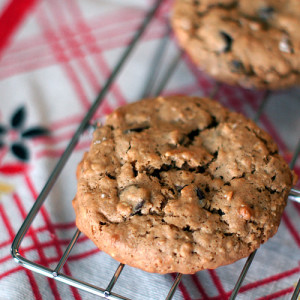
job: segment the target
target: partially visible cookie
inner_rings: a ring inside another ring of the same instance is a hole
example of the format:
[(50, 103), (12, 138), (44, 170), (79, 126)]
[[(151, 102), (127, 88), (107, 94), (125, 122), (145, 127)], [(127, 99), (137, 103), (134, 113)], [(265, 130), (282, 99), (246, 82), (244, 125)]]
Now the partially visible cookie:
[(180, 44), (187, 52), (196, 64), (216, 79), (231, 84), (237, 84), (249, 88), (261, 88), (272, 89), (285, 88), (300, 83), (300, 0), (288, 0), (284, 1), (270, 0), (175, 0), (172, 22), (174, 30)]
[(144, 100), (121, 107), (109, 116), (105, 124), (95, 130), (90, 150), (85, 155), (77, 170), (78, 190), (73, 203), (76, 214), (76, 224), (99, 248), (121, 262), (150, 272), (167, 273), (171, 272), (194, 273), (199, 270), (225, 265), (247, 256), (276, 233), (292, 183), (292, 175), (283, 158), (279, 156), (277, 147), (268, 134), (260, 129), (251, 121), (239, 114), (229, 111), (216, 102), (208, 99), (179, 96)]

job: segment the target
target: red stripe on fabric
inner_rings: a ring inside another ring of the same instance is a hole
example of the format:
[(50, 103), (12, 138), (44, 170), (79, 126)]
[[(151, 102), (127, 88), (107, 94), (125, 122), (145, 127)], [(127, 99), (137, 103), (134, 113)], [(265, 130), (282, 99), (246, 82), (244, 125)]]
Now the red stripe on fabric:
[(226, 299), (227, 296), (225, 291), (219, 278), (215, 270), (208, 270), (209, 273), (214, 283), (217, 288), (218, 292), (219, 292), (222, 299)]
[[(33, 71), (40, 68), (45, 68), (53, 65), (57, 62), (56, 58), (52, 56), (52, 53), (49, 53), (47, 48), (46, 50), (33, 49), (28, 55), (29, 56), (20, 61), (20, 57), (16, 60), (14, 57), (14, 62), (9, 64), (7, 63), (4, 65), (0, 64), (0, 79), (8, 78), (16, 74)], [(102, 36), (95, 35), (96, 39), (101, 41), (102, 48), (108, 51), (113, 49), (122, 47), (128, 44), (132, 35), (132, 31), (137, 27), (131, 26), (125, 34), (120, 34), (123, 32), (118, 32), (118, 35), (113, 36), (109, 35), (104, 40)], [(158, 28), (154, 28), (150, 33), (145, 34), (143, 41), (153, 40), (161, 37), (163, 33), (162, 29)], [(66, 63), (71, 60), (66, 56), (60, 58), (60, 63)], [(56, 44), (52, 46), (57, 48), (57, 44), (61, 43), (61, 39), (58, 42), (50, 42)], [(76, 53), (77, 57), (73, 55), (72, 59), (80, 58), (79, 53)], [(97, 54), (94, 48), (91, 54)], [(4, 63), (5, 61), (6, 56), (4, 58)], [(124, 30), (127, 28), (121, 28)]]
[[(26, 55), (25, 58), (20, 60), (20, 55), (17, 59), (9, 57), (12, 62), (8, 62), (5, 60), (7, 56), (4, 57), (4, 60), (0, 66), (0, 79), (6, 78), (17, 74), (25, 72), (29, 72), (39, 68), (46, 67), (50, 66), (57, 62), (56, 58), (53, 59), (51, 54), (48, 50), (48, 48), (44, 49), (45, 47), (41, 49), (35, 48)], [(127, 45), (129, 41), (132, 36), (132, 31), (137, 28), (131, 24), (130, 28), (123, 27), (121, 26), (115, 30), (118, 33), (116, 34), (111, 33), (104, 37), (101, 35), (95, 35), (96, 39), (101, 41), (101, 46), (105, 51)], [(151, 30), (144, 34), (143, 41), (152, 40), (156, 38), (160, 38), (163, 34), (163, 29), (157, 26), (152, 26)], [(70, 61), (66, 56), (65, 59), (61, 58), (60, 61), (61, 63)], [(93, 47), (91, 50), (93, 54), (97, 53)], [(55, 43), (61, 43), (61, 39)], [(73, 54), (73, 59), (77, 58)], [(55, 44), (54, 47), (58, 47)]]
[[(185, 300), (192, 300), (192, 299), (189, 294), (186, 288), (182, 282), (180, 282), (178, 286), (179, 290), (181, 291), (182, 295)], [(175, 279), (176, 277), (176, 275), (175, 274), (171, 274), (172, 278)]]
[(285, 211), (282, 216), (282, 221), (284, 222), (290, 233), (294, 239), (300, 249), (300, 236), (297, 230), (294, 226)]
[(53, 59), (52, 54), (48, 57), (44, 57), (45, 54), (40, 54), (39, 55), (40, 51), (37, 51), (29, 54), (33, 56), (31, 56), (30, 59), (20, 61), (20, 57), (16, 59), (15, 64), (12, 64), (6, 67), (4, 65), (0, 70), (0, 79), (4, 79), (17, 75), (24, 73), (33, 71), (39, 69), (48, 67), (54, 65), (56, 61), (57, 60)]
[[(104, 77), (106, 78), (112, 73), (108, 65), (103, 58), (102, 53), (103, 49), (99, 47), (97, 41), (93, 35), (91, 29), (84, 19), (81, 11), (79, 8), (77, 3), (73, 1), (68, 0), (63, 3), (68, 4), (68, 11), (72, 13), (75, 25), (77, 29), (76, 31), (82, 32), (81, 36), (83, 41), (83, 45), (84, 45), (88, 48), (89, 54), (96, 50), (97, 55), (93, 57), (99, 68), (103, 73)], [(124, 96), (121, 92), (119, 88), (115, 82), (111, 87), (111, 91), (112, 93), (118, 101), (118, 105), (123, 105), (127, 103)]]
[[(94, 249), (92, 250), (91, 250), (81, 254), (71, 255), (69, 256), (68, 260), (72, 261), (76, 261), (76, 260), (85, 258), (98, 253), (101, 251), (98, 249)], [(17, 267), (11, 269), (1, 274), (0, 275), (0, 280), (16, 272), (26, 270), (22, 267), (21, 266), (17, 266)], [(53, 257), (48, 259), (49, 264), (57, 262), (59, 259), (59, 257)], [(28, 281), (31, 283), (34, 281), (34, 277), (32, 275), (32, 278)], [(36, 261), (37, 264), (42, 264), (42, 262), (40, 261)], [(31, 271), (27, 270), (29, 272), (29, 274), (32, 274)], [(34, 285), (37, 286), (38, 286), (35, 281)], [(37, 294), (39, 294), (39, 290), (37, 290)], [(38, 295), (36, 298), (39, 299), (40, 299)], [(54, 281), (49, 278), (47, 279), (53, 281)], [(10, 258), (11, 260), (11, 255)]]
[(2, 162), (4, 158), (9, 151), (9, 147), (5, 146), (4, 147), (3, 146), (1, 150), (0, 148), (0, 165), (2, 165)]
[[(52, 157), (52, 158), (59, 157), (62, 155), (65, 150), (65, 148), (61, 149), (53, 150), (43, 150), (37, 153), (36, 156), (37, 160), (39, 158), (45, 157), (45, 156), (49, 158)], [(86, 141), (88, 142), (83, 142), (79, 144), (76, 146), (74, 151), (80, 151), (88, 149), (91, 143), (90, 141)]]
[(1, 173), (7, 176), (18, 174), (22, 173), (26, 171), (27, 168), (28, 170), (28, 166), (27, 164), (19, 163), (15, 163), (11, 164), (2, 164), (0, 167), (0, 175)]
[(37, 138), (32, 141), (32, 144), (37, 145), (41, 143), (44, 144), (48, 144), (46, 145), (52, 144), (57, 145), (57, 144), (62, 142), (69, 141), (73, 136), (75, 132), (75, 129), (73, 129), (68, 132), (66, 132), (58, 136), (41, 137)]
[[(5, 212), (4, 208), (2, 204), (0, 204), (0, 216), (1, 216), (5, 226), (12, 240), (14, 238), (15, 234), (13, 229), (11, 225), (8, 217)], [(34, 295), (36, 299), (41, 299), (41, 296), (36, 282), (33, 277), (29, 273), (31, 272), (26, 272), (27, 275)], [(6, 271), (7, 275), (5, 276), (7, 276), (12, 273), (7, 273)], [(3, 275), (3, 273), (0, 277), (0, 279)]]
[[(36, 249), (42, 263), (48, 266), (49, 264), (48, 260), (44, 253), (40, 243), (35, 233), (31, 227), (29, 227), (28, 232), (33, 241), (36, 246)], [(18, 195), (14, 192), (13, 197), (13, 198), (20, 212), (24, 220), (27, 214), (21, 200)], [(58, 298), (56, 299), (61, 299), (55, 282), (49, 278), (47, 278), (49, 284), (54, 297)]]
[[(55, 23), (53, 21), (53, 29), (55, 24), (57, 21), (57, 32), (63, 36), (62, 40), (64, 41), (68, 50), (72, 53), (71, 56), (74, 57), (79, 57), (78, 62), (79, 67), (81, 68), (82, 72), (91, 84), (94, 91), (99, 91), (100, 85), (97, 78), (85, 57), (88, 53), (82, 50), (82, 46), (77, 40), (74, 36), (75, 36), (75, 31), (66, 24), (67, 17), (64, 15), (65, 9), (60, 6), (66, 1), (60, 1), (55, 3), (55, 0), (53, 0), (48, 2), (49, 11), (51, 11), (53, 19)], [(63, 24), (64, 22), (64, 26), (60, 26), (59, 24)], [(75, 5), (75, 2), (72, 3)]]
[(5, 212), (4, 208), (1, 202), (0, 204), (0, 215), (2, 219), (4, 224), (7, 231), (10, 236), (11, 239), (13, 239), (15, 235), (15, 233), (9, 221), (9, 219)]
[[(35, 250), (39, 249), (37, 248), (43, 249), (51, 247), (55, 247), (55, 243), (53, 241), (49, 241), (47, 242), (43, 242), (38, 245), (33, 245), (28, 247), (24, 247), (22, 248), (22, 252), (24, 255), (28, 252)], [(92, 250), (81, 254), (70, 255), (68, 259), (71, 260), (75, 260), (84, 258), (101, 251), (97, 248), (96, 248)], [(47, 259), (48, 266), (51, 262), (55, 262), (59, 261), (60, 257), (56, 256), (57, 257), (52, 257)], [(0, 260), (0, 263), (4, 263), (12, 259), (11, 255), (7, 255)], [(77, 244), (79, 244), (88, 240), (88, 238), (87, 237), (83, 237), (77, 240)], [(70, 242), (70, 240), (59, 240), (60, 245), (68, 245)], [(42, 261), (39, 261), (39, 263), (43, 264), (46, 262)]]
[(191, 276), (191, 277), (194, 283), (201, 295), (202, 295), (203, 299), (207, 299), (208, 297), (208, 296), (205, 291), (201, 284), (199, 279), (196, 274), (192, 275)]
[[(41, 250), (50, 247), (55, 247), (55, 243), (52, 241), (48, 241), (50, 242), (45, 242), (41, 243), (37, 246), (35, 245), (27, 247), (23, 247), (21, 252), (25, 255), (26, 253), (35, 250), (37, 250), (39, 246)], [(94, 249), (80, 254), (74, 254), (69, 256), (67, 260), (76, 260), (85, 258), (96, 253), (98, 253), (101, 251), (97, 248)], [(47, 261), (48, 265), (55, 262), (59, 261), (60, 257), (56, 256), (57, 257), (52, 257), (47, 259)], [(0, 262), (3, 263), (7, 262), (7, 261), (11, 260), (11, 255), (7, 255), (7, 256), (1, 259)], [(70, 240), (61, 240), (59, 241), (61, 245), (68, 245), (70, 242)], [(82, 238), (78, 239), (77, 242), (79, 244), (88, 240), (87, 236)], [(44, 264), (44, 261), (40, 260), (41, 261), (37, 261), (37, 263)]]
[[(76, 261), (76, 260), (85, 258), (100, 252), (101, 251), (97, 248), (80, 254), (71, 255), (68, 257), (68, 261)], [(49, 258), (49, 264), (52, 263), (56, 263), (59, 259), (61, 257), (55, 256), (57, 257), (53, 257)], [(39, 261), (36, 262), (39, 264), (41, 264), (41, 262)]]
[(37, 158), (35, 159), (39, 159), (43, 157), (54, 158), (61, 157), (62, 153), (63, 155), (64, 149), (54, 150), (49, 150), (45, 149), (47, 150), (43, 150), (37, 153), (35, 157)]
[[(121, 10), (116, 12), (108, 13), (104, 15), (97, 15), (89, 20), (90, 25), (94, 30), (105, 34), (105, 37), (114, 36), (119, 33), (119, 29), (124, 29), (124, 32), (126, 32), (126, 27), (127, 23), (135, 22), (138, 18), (140, 21), (141, 15), (144, 13), (140, 10), (127, 9), (125, 8)], [(34, 48), (39, 47), (44, 45), (44, 39), (38, 35), (29, 37), (14, 44), (10, 49), (8, 56), (12, 56), (16, 53), (18, 57), (23, 53), (28, 51)], [(6, 62), (9, 64), (14, 62), (13, 56), (10, 61)], [(120, 28), (117, 27), (120, 25)], [(109, 31), (112, 30), (112, 32)]]
[[(40, 242), (38, 246), (36, 245), (29, 246), (25, 247), (22, 247), (22, 254), (26, 255), (26, 253), (31, 251), (33, 250), (37, 250), (37, 247), (41, 248), (39, 249), (44, 249), (50, 247), (55, 247), (55, 244), (52, 239), (52, 241), (42, 242)], [(64, 245), (65, 246), (69, 244), (70, 242), (70, 240), (64, 239), (66, 240), (61, 240), (59, 239), (58, 241), (60, 245)], [(3, 263), (9, 260), (11, 260), (11, 255), (8, 255), (0, 259), (0, 263)], [(80, 237), (77, 241), (77, 244), (79, 244), (87, 241), (88, 239), (85, 235), (84, 237)], [(57, 257), (49, 259), (48, 257), (47, 262), (47, 263), (56, 262), (61, 258), (57, 256)], [(87, 255), (81, 257), (81, 256), (75, 257), (79, 258), (82, 258), (89, 255), (89, 253), (87, 253)], [(42, 232), (38, 230), (35, 230), (35, 233), (40, 232)], [(97, 248), (96, 250), (99, 252), (99, 251)], [(44, 263), (42, 260), (41, 263)], [(71, 257), (70, 255), (69, 259)]]
[(103, 102), (100, 107), (95, 116), (96, 119), (101, 117), (101, 116), (110, 114), (114, 109), (111, 107), (108, 101), (104, 102)]
[[(58, 257), (62, 257), (63, 253), (63, 251), (62, 251), (56, 235), (55, 230), (48, 214), (48, 213), (43, 205), (40, 210), (43, 218), (47, 226), (49, 231), (52, 235), (54, 246), (56, 249)], [(35, 189), (32, 182), (30, 177), (26, 173), (24, 177), (24, 178), (27, 185), (32, 195), (32, 197), (36, 200), (38, 196), (38, 194)], [(71, 290), (76, 300), (81, 299), (81, 297), (77, 289), (73, 287), (70, 287)], [(65, 271), (66, 275), (72, 276), (69, 268), (66, 261), (66, 263), (63, 268)]]
[(10, 240), (3, 242), (0, 244), (0, 248), (2, 248), (11, 244), (13, 240), (11, 238)]
[(10, 255), (8, 255), (0, 259), (0, 264), (5, 262), (9, 260), (11, 260), (12, 256)]
[(71, 222), (69, 223), (64, 223), (54, 224), (54, 227), (57, 229), (67, 229), (74, 228), (76, 227), (75, 222)]
[(0, 17), (0, 26), (1, 30), (0, 41), (0, 54), (7, 45), (9, 43), (10, 39), (21, 23), (32, 8), (38, 1), (36, 0), (25, 0), (21, 1), (15, 0), (11, 0), (8, 4), (4, 9)]
[(294, 290), (293, 286), (282, 290), (269, 295), (267, 295), (257, 299), (258, 300), (270, 300), (278, 298), (284, 296), (293, 292)]
[(252, 289), (255, 288), (271, 283), (275, 281), (279, 281), (280, 280), (298, 273), (300, 270), (299, 266), (290, 270), (285, 271), (281, 273), (277, 274), (261, 280), (251, 283), (245, 285), (240, 288), (240, 293), (242, 293)]
[[(69, 229), (73, 229), (76, 228), (75, 222), (72, 222), (68, 223), (61, 223), (55, 224), (54, 222), (53, 227), (56, 229), (67, 229), (65, 230)], [(36, 231), (34, 232), (42, 232), (47, 230), (48, 229), (47, 225), (40, 227), (32, 230)], [(10, 242), (5, 242), (8, 243)]]
[[(33, 38), (29, 38), (30, 44), (31, 47), (26, 49), (27, 41), (21, 42), (18, 43), (18, 52), (11, 56), (11, 51), (5, 55), (0, 66), (1, 73), (0, 74), (0, 78), (5, 78), (13, 75), (19, 72), (24, 72), (30, 70), (34, 70), (38, 68), (45, 67), (52, 65), (57, 61), (52, 59), (52, 54), (45, 43), (45, 38), (41, 38), (40, 36), (36, 36)], [(101, 45), (105, 45), (105, 49), (119, 47), (126, 44), (130, 37), (132, 32), (136, 27), (137, 20), (135, 20), (136, 16), (131, 22), (130, 24), (121, 24), (107, 31), (97, 32), (96, 38), (101, 41)], [(56, 46), (61, 43), (63, 39), (59, 35), (58, 40), (54, 41), (55, 45)], [(80, 57), (78, 51), (76, 51), (74, 58)], [(77, 31), (72, 37), (78, 37)], [(96, 27), (93, 31), (98, 31)], [(94, 48), (92, 53), (96, 53)], [(103, 27), (103, 23), (99, 26)]]
[(97, 248), (94, 249), (89, 251), (87, 251), (83, 253), (74, 255), (70, 255), (69, 259), (71, 260), (75, 260), (82, 259), (95, 254), (100, 252), (101, 251)]
[(25, 268), (25, 272), (28, 278), (30, 284), (32, 288), (33, 293), (35, 297), (35, 299), (39, 300), (43, 299), (41, 294), (39, 290), (39, 288), (33, 274), (30, 270), (26, 269)]
[(293, 203), (293, 205), (295, 209), (298, 213), (300, 216), (300, 204), (298, 203)]
[(51, 47), (53, 52), (54, 56), (59, 63), (62, 63), (62, 67), (64, 68), (66, 73), (68, 77), (71, 81), (74, 87), (75, 91), (79, 98), (83, 107), (87, 109), (90, 105), (89, 101), (85, 93), (80, 81), (72, 67), (69, 63), (63, 63), (70, 60), (65, 54), (63, 47), (60, 46), (60, 43), (55, 43), (58, 39), (51, 26), (48, 18), (45, 12), (44, 12), (42, 8), (38, 11), (37, 18), (39, 23), (43, 29), (43, 34)]
[(50, 131), (56, 131), (65, 127), (66, 127), (78, 124), (80, 123), (84, 116), (84, 114), (77, 114), (70, 117), (66, 117), (60, 120), (56, 121), (53, 122), (50, 126)]
[[(243, 293), (248, 291), (276, 281), (278, 281), (298, 273), (300, 271), (300, 267), (297, 267), (290, 270), (285, 271), (281, 273), (274, 275), (264, 279), (241, 286), (239, 293)], [(208, 298), (211, 300), (216, 300), (220, 299), (220, 296), (215, 296), (217, 297)], [(228, 297), (231, 295), (232, 291), (226, 293), (226, 297)], [(221, 299), (223, 299), (222, 296)]]
[[(68, 260), (72, 261), (76, 261), (76, 260), (85, 258), (100, 252), (100, 250), (98, 249), (94, 249), (81, 254), (71, 255), (69, 256)], [(18, 266), (0, 274), (0, 280), (16, 272), (26, 270), (24, 267), (20, 266)], [(52, 257), (48, 259), (48, 263), (54, 263), (58, 261), (59, 259), (58, 255), (57, 257)], [(31, 283), (34, 281), (34, 277), (32, 277), (29, 281), (29, 282), (38, 287), (37, 283)], [(36, 261), (37, 264), (43, 264), (43, 262), (41, 261)], [(29, 274), (32, 274), (32, 272), (28, 270)], [(47, 279), (52, 281), (54, 281), (49, 278)], [(39, 292), (40, 291), (37, 291), (37, 295)], [(35, 297), (38, 299), (39, 299), (39, 297)], [(11, 261), (11, 257), (10, 255), (10, 259)], [(38, 248), (33, 248), (36, 249)]]
[[(59, 223), (55, 224), (54, 222), (53, 227), (56, 229), (69, 229), (74, 228), (76, 227), (75, 222), (69, 222), (65, 223)], [(37, 231), (44, 230), (48, 227), (45, 226), (37, 229), (35, 230)]]
[(0, 280), (10, 275), (19, 271), (23, 271), (24, 269), (23, 267), (19, 266), (18, 266), (14, 268), (2, 273), (1, 275), (0, 273)]
[[(162, 5), (159, 9), (158, 13), (157, 13), (159, 18), (160, 17), (166, 18), (166, 15), (169, 15), (170, 11), (172, 10), (173, 2), (172, 0), (166, 0), (168, 1), (164, 1)], [(150, 2), (150, 6), (152, 4), (151, 0)]]

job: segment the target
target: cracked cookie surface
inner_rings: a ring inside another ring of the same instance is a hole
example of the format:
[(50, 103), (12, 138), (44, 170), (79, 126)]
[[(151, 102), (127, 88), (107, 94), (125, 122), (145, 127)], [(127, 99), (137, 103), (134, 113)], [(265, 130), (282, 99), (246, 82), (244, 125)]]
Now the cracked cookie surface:
[(245, 0), (175, 0), (172, 23), (176, 35), (180, 44), (187, 52), (197, 65), (216, 79), (231, 84), (238, 84), (247, 88), (263, 88), (272, 89), (285, 88), (300, 83), (300, 36), (298, 32), (300, 25), (300, 2), (296, 0), (279, 1), (275, 0), (255, 0), (251, 1)]
[(85, 154), (77, 169), (78, 189), (73, 205), (76, 213), (76, 224), (99, 248), (121, 262), (150, 272), (165, 273), (173, 272), (190, 273), (231, 263), (249, 254), (276, 233), (292, 182), (292, 174), (284, 160), (279, 156), (277, 147), (268, 135), (252, 122), (239, 114), (231, 112), (212, 100), (201, 98), (176, 96), (178, 97), (161, 97), (144, 100), (121, 107), (109, 116), (103, 126), (96, 129), (89, 152)]

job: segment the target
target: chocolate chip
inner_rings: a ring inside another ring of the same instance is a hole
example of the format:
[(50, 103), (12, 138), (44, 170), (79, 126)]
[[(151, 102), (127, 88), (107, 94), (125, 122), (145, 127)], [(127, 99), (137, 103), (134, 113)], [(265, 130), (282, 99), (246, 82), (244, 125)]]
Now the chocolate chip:
[(106, 176), (111, 179), (114, 180), (116, 180), (116, 177), (113, 175), (107, 172), (106, 171)]
[(273, 7), (269, 6), (264, 6), (266, 7), (261, 7), (258, 11), (258, 15), (260, 19), (264, 21), (268, 21), (274, 14), (275, 11)]
[(214, 208), (210, 210), (211, 213), (220, 215), (221, 216), (225, 215), (225, 213), (220, 209), (218, 209)]
[(188, 225), (184, 227), (183, 230), (183, 231), (192, 232), (193, 232), (190, 227), (189, 225)]
[(224, 236), (232, 236), (234, 234), (232, 233), (224, 233)]
[(225, 215), (225, 213), (220, 209), (218, 209), (217, 212), (220, 216)]
[(133, 213), (136, 214), (140, 212), (141, 212), (141, 210), (145, 202), (144, 200), (142, 201), (141, 201), (138, 203), (137, 204), (133, 209)]
[(149, 201), (151, 193), (147, 188), (141, 186), (135, 185), (131, 185), (129, 186), (128, 186), (120, 192), (119, 197), (121, 202), (126, 206), (131, 207), (132, 212), (131, 215), (135, 215), (138, 214), (138, 216), (141, 212), (142, 207)]
[(207, 129), (216, 128), (219, 124), (219, 123), (214, 115), (212, 115), (212, 119), (210, 123), (207, 127)]
[(218, 156), (218, 151), (215, 151), (213, 154), (214, 159), (216, 159)]
[(138, 175), (138, 170), (136, 168), (136, 161), (132, 162), (131, 161), (132, 169), (134, 177), (137, 177)]
[(161, 178), (161, 174), (160, 176), (161, 170), (159, 169), (155, 169), (149, 172), (150, 176), (158, 178), (159, 181)]
[(201, 200), (205, 198), (205, 196), (201, 189), (197, 187), (196, 189), (196, 193), (199, 200)]
[(201, 189), (197, 187), (196, 189), (196, 193), (199, 201), (199, 205), (202, 207), (206, 206), (205, 205), (205, 195)]
[(139, 133), (145, 130), (150, 128), (150, 126), (149, 125), (145, 125), (143, 126), (130, 128), (123, 131), (124, 134), (129, 134), (127, 133), (135, 132)]
[(180, 186), (175, 185), (175, 187), (178, 193), (180, 193), (183, 188), (187, 186), (188, 185)]
[(230, 63), (230, 68), (233, 73), (243, 73), (245, 70), (245, 68), (242, 62), (238, 60), (232, 60)]
[(196, 137), (199, 136), (200, 130), (198, 129), (194, 129), (196, 130), (193, 130), (187, 134), (187, 138), (189, 139), (189, 144), (192, 144)]
[(220, 31), (221, 36), (222, 36), (225, 43), (225, 45), (222, 51), (223, 52), (227, 52), (231, 51), (233, 41), (232, 37), (228, 34), (222, 31)]
[(182, 170), (189, 171), (190, 169), (190, 167), (188, 163), (186, 162), (184, 162), (184, 163), (181, 167)]
[(195, 171), (196, 173), (200, 173), (201, 174), (205, 173), (206, 168), (203, 166), (198, 166)]

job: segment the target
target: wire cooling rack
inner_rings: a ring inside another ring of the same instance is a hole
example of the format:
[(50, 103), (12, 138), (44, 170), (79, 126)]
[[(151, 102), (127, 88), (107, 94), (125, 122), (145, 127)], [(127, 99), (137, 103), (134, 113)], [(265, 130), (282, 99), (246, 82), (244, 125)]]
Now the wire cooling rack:
[[(90, 123), (96, 111), (115, 79), (145, 30), (159, 8), (163, 1), (157, 0), (151, 8), (115, 67), (90, 109), (81, 123), (53, 171), (14, 239), (11, 249), (12, 255), (16, 262), (28, 269), (56, 280), (102, 297), (106, 299), (129, 299), (124, 296), (111, 292), (120, 275), (125, 265), (120, 263), (106, 288), (101, 288), (70, 276), (65, 275), (61, 271), (80, 235), (80, 230), (76, 231), (57, 265), (53, 268), (49, 268), (27, 259), (18, 253), (23, 239), (51, 190), (78, 142), (80, 137), (91, 124)], [(149, 75), (144, 92), (141, 98), (152, 95), (157, 95), (162, 91), (173, 73), (182, 56), (182, 52), (179, 52), (167, 69), (155, 90), (154, 88), (158, 70), (155, 66), (159, 66), (165, 50), (170, 30), (167, 26), (165, 37), (158, 48), (154, 59), (153, 68), (149, 71)], [(257, 251), (254, 251), (248, 258), (243, 268), (232, 292), (230, 299), (235, 299), (254, 258)], [(254, 116), (254, 120), (258, 121), (269, 99), (270, 93), (266, 92), (259, 108)], [(177, 287), (183, 275), (178, 273), (165, 299), (172, 299)], [(290, 193), (289, 200), (300, 202), (300, 190), (293, 188)], [(300, 139), (291, 160), (290, 167), (293, 168), (300, 152)], [(300, 279), (299, 279), (291, 299), (296, 300), (300, 292)], [(217, 92), (219, 88), (218, 82), (212, 89), (209, 96), (213, 97)]]

